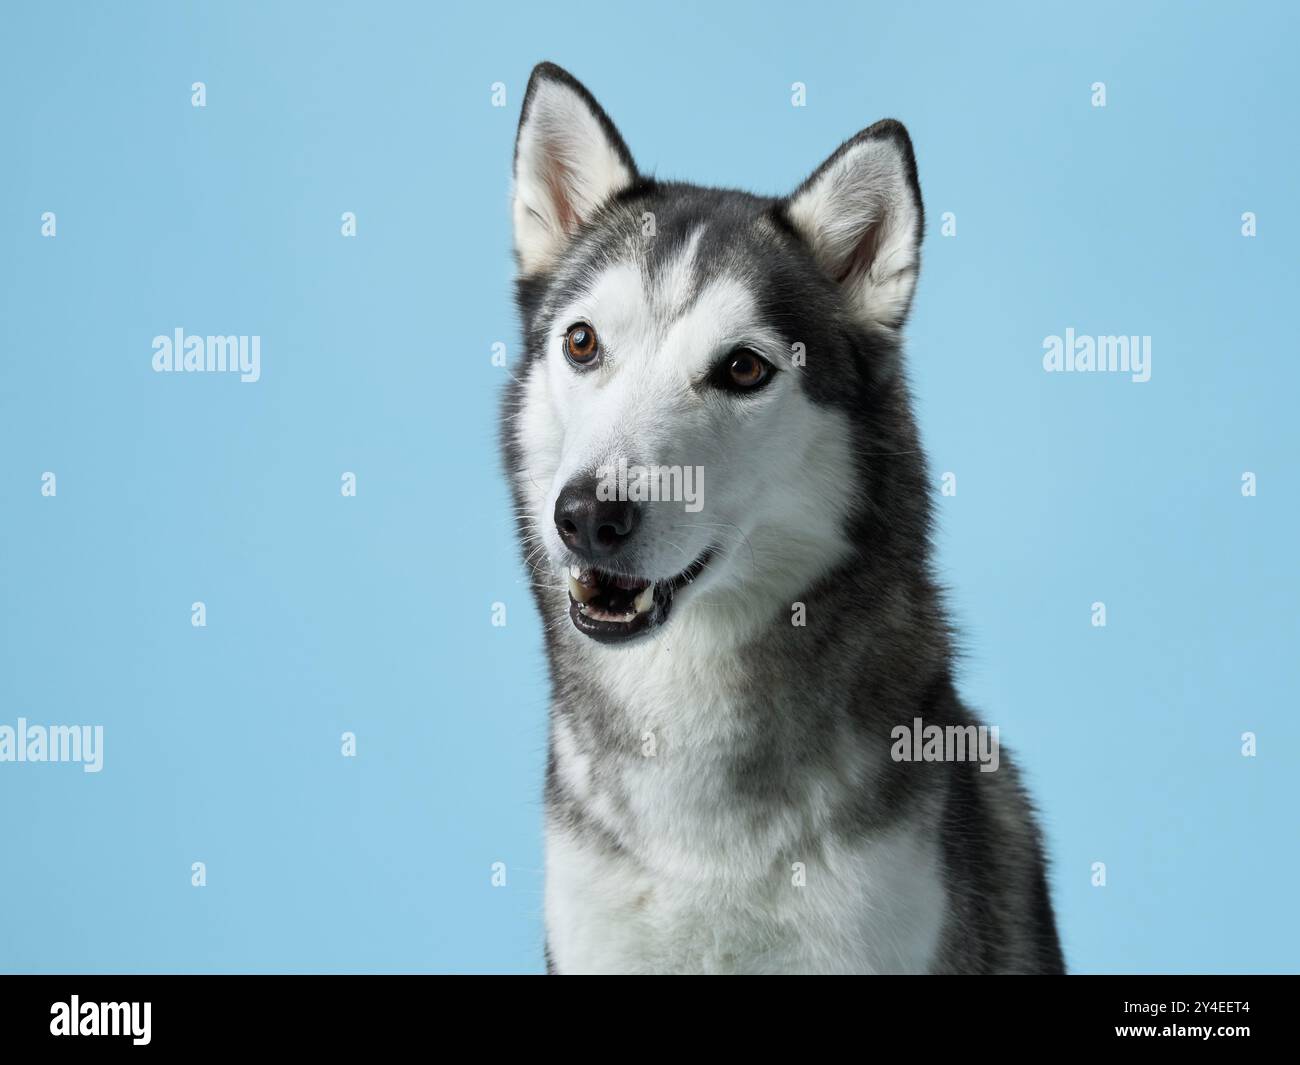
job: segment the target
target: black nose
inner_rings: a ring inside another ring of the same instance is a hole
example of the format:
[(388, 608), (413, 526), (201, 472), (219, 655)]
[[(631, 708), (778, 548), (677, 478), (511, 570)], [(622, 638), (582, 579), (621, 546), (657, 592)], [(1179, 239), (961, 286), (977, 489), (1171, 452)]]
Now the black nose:
[(562, 541), (573, 552), (591, 560), (605, 559), (616, 554), (634, 534), (640, 511), (632, 501), (602, 500), (597, 497), (597, 483), (590, 479), (580, 479), (567, 484), (557, 499), (554, 512), (555, 525)]

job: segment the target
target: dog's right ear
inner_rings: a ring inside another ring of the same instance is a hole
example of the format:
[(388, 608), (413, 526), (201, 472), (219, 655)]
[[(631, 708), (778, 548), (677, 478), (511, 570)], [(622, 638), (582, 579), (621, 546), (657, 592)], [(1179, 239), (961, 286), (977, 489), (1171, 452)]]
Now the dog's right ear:
[(533, 70), (523, 102), (514, 158), (513, 220), (515, 249), (521, 274), (533, 274), (553, 263), (579, 227), (613, 196), (636, 180), (636, 166), (616, 128), (588, 91), (567, 72), (551, 63), (541, 63)]

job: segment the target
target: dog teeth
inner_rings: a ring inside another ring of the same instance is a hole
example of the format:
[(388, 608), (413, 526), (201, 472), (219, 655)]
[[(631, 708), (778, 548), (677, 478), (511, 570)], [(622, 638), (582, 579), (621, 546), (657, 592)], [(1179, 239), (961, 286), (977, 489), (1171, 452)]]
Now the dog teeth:
[(632, 591), (625, 586), (631, 582), (634, 589), (641, 582), (628, 579), (600, 578), (594, 571), (572, 564), (567, 572), (569, 594), (586, 616), (599, 620), (615, 622), (627, 622), (653, 609), (655, 584), (651, 583), (642, 588), (630, 602), (625, 598), (614, 596), (627, 606), (616, 613), (609, 610), (607, 606), (594, 601), (611, 585), (626, 592)]
[(581, 583), (574, 571), (577, 567), (570, 570), (569, 581), (569, 591), (574, 600), (583, 604), (588, 603), (597, 593), (598, 589)]

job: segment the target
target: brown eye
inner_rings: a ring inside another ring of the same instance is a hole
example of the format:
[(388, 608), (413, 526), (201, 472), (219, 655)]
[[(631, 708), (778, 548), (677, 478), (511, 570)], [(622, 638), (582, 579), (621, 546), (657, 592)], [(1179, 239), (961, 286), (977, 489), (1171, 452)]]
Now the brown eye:
[(771, 365), (755, 353), (747, 349), (738, 349), (727, 356), (719, 365), (713, 376), (713, 383), (726, 390), (740, 392), (753, 391), (767, 382), (773, 373)]
[(570, 327), (565, 334), (565, 353), (572, 362), (579, 365), (589, 365), (594, 361), (599, 351), (598, 341), (594, 330), (588, 323), (580, 322)]

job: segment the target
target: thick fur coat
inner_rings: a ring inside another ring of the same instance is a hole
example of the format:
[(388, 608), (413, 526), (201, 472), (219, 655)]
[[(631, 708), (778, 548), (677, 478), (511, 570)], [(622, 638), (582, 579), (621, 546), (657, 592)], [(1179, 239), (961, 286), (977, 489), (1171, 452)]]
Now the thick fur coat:
[[(792, 194), (779, 199), (644, 178), (612, 123), (584, 88), (559, 68), (543, 63), (530, 80), (516, 145), (513, 212), (524, 351), (503, 404), (501, 438), (526, 566), (545, 630), (552, 694), (546, 789), (546, 932), (548, 969), (561, 973), (1062, 972), (1039, 830), (1014, 766), (1004, 752), (994, 773), (971, 761), (902, 762), (891, 757), (891, 730), (920, 718), (928, 725), (978, 725), (954, 690), (950, 631), (930, 567), (931, 489), (911, 409), (900, 337), (919, 267), (924, 214), (910, 140), (898, 122), (881, 121), (845, 143)], [(655, 591), (643, 632), (613, 642), (589, 634), (620, 627), (592, 622), (571, 579), (593, 560), (559, 516), (567, 498), (599, 467), (617, 459), (703, 469), (702, 508), (693, 513), (661, 502), (646, 507), (591, 582), (634, 577)], [(712, 387), (737, 351), (767, 367), (761, 388)], [(599, 335), (599, 355), (580, 363), (572, 337), (593, 348)]]

